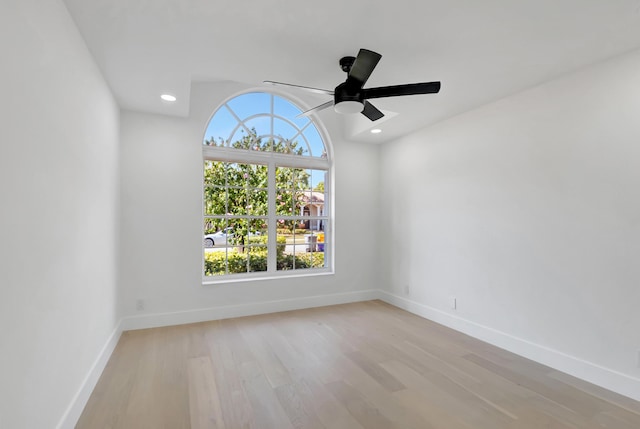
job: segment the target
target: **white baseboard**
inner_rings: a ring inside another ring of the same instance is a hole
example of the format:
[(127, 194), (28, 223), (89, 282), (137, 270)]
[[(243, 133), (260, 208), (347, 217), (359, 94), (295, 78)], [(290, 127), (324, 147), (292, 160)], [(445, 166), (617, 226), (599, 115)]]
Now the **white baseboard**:
[(169, 326), (247, 316), (325, 306), (378, 299), (378, 290), (371, 289), (358, 291), (280, 300), (214, 307), (178, 312), (152, 314), (137, 316), (130, 316), (123, 319), (122, 330), (130, 330)]
[(380, 299), (390, 304), (488, 343), (586, 381), (633, 399), (640, 401), (640, 379), (603, 367), (581, 359), (525, 340), (453, 315), (448, 313), (384, 291), (378, 291)]
[(100, 352), (84, 380), (79, 390), (76, 394), (56, 427), (58, 429), (73, 429), (76, 425), (92, 393), (118, 342), (123, 331), (122, 326), (122, 319), (117, 325)]

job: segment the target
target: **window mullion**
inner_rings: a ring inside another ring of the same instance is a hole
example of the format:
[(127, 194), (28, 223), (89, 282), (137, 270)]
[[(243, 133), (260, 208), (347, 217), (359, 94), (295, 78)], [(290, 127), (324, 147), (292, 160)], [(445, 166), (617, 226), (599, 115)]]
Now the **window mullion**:
[(268, 244), (267, 272), (276, 273), (277, 265), (277, 240), (276, 203), (276, 167), (274, 162), (269, 162), (268, 167), (268, 239), (267, 246)]

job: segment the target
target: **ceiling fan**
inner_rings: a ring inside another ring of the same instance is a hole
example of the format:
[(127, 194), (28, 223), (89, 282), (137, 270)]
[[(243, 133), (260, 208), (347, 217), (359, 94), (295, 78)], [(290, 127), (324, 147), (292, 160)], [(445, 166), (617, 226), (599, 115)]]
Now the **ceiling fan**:
[(329, 107), (333, 105), (337, 113), (346, 114), (361, 113), (373, 122), (381, 118), (385, 115), (367, 100), (369, 99), (421, 94), (438, 93), (441, 86), (440, 81), (434, 82), (417, 83), (371, 88), (363, 88), (381, 58), (381, 54), (365, 49), (360, 49), (357, 57), (347, 56), (340, 59), (339, 63), (343, 71), (347, 73), (347, 79), (336, 87), (334, 91), (272, 81), (264, 81), (264, 83), (281, 86), (293, 87), (316, 93), (331, 95), (334, 99), (304, 112), (300, 116), (306, 116)]

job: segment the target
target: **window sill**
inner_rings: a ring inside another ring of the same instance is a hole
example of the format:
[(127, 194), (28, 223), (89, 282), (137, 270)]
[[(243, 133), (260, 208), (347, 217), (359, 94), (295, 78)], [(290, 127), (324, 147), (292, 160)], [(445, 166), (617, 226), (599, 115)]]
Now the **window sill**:
[(294, 278), (311, 277), (333, 275), (335, 274), (333, 270), (328, 268), (324, 269), (318, 269), (311, 272), (298, 273), (290, 274), (289, 272), (281, 274), (280, 273), (267, 275), (263, 273), (249, 274), (245, 275), (241, 274), (230, 276), (223, 276), (211, 278), (212, 277), (203, 277), (202, 282), (202, 286), (208, 286), (232, 283), (238, 283), (258, 281), (280, 280)]

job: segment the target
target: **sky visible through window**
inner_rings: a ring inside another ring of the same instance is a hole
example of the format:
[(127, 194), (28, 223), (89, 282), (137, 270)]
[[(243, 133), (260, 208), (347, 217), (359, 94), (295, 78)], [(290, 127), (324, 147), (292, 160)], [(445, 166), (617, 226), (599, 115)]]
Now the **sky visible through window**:
[[(246, 93), (229, 100), (217, 110), (209, 122), (205, 135), (205, 142), (215, 138), (215, 142), (225, 141), (234, 142), (242, 139), (248, 134), (246, 129), (255, 130), (258, 136), (264, 139), (288, 140), (297, 141), (304, 149), (304, 156), (322, 157), (325, 151), (325, 146), (318, 130), (308, 117), (296, 118), (302, 111), (284, 98), (268, 93)], [(316, 186), (323, 179), (314, 174), (312, 187)]]

